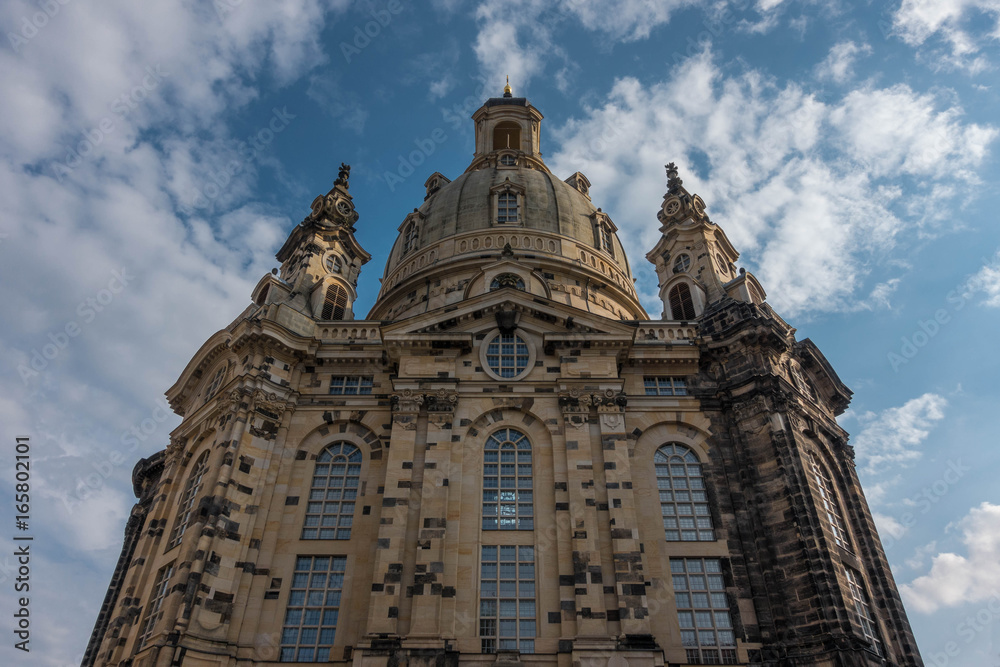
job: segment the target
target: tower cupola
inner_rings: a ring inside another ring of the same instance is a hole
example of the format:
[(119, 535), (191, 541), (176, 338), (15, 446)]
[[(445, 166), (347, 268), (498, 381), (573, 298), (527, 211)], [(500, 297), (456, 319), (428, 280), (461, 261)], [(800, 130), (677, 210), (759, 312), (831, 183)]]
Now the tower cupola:
[(690, 193), (684, 186), (676, 165), (672, 162), (666, 165), (667, 189), (658, 215), (661, 237), (656, 246), (645, 256), (654, 265), (658, 279), (660, 296), (664, 306), (663, 318), (669, 320), (692, 320), (698, 317), (712, 304), (726, 297), (749, 302), (762, 303), (766, 297), (757, 279), (743, 269), (737, 272), (735, 263), (739, 256), (722, 229), (712, 221), (706, 212), (705, 202), (699, 195)]
[(495, 160), (505, 160), (512, 163), (520, 158), (526, 157), (541, 161), (541, 153), (539, 147), (539, 128), (543, 115), (523, 97), (514, 97), (513, 92), (508, 80), (502, 97), (488, 99), (484, 105), (474, 113), (472, 117), (475, 123), (475, 165), (483, 158), (491, 157)]

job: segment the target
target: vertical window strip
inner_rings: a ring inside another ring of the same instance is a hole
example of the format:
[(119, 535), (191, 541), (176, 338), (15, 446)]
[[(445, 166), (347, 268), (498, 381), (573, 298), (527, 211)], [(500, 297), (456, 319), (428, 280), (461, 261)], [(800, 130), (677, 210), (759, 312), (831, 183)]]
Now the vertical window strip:
[(163, 603), (169, 592), (169, 583), (173, 573), (173, 562), (158, 571), (151, 590), (151, 597), (146, 606), (146, 615), (141, 627), (137, 642), (137, 647), (142, 648), (151, 637), (156, 625), (163, 616)]
[(317, 556), (313, 557), (299, 556), (296, 561), (281, 639), (280, 662), (332, 662), (331, 650), (334, 645), (346, 567), (346, 557)]
[(700, 461), (693, 451), (677, 443), (669, 443), (656, 451), (654, 462), (666, 541), (712, 541), (716, 539)]
[(350, 539), (360, 478), (362, 455), (358, 448), (346, 442), (340, 442), (327, 447), (317, 457), (302, 533), (302, 540), (323, 539)]
[(670, 563), (671, 573), (682, 643), (685, 648), (687, 662), (691, 664), (737, 664), (735, 635), (723, 578), (720, 559), (682, 558), (671, 558)]
[(850, 551), (851, 547), (845, 528), (845, 526), (833, 488), (831, 481), (825, 470), (813, 454), (809, 453), (810, 466), (812, 475), (820, 494), (823, 507), (822, 511), (826, 523), (838, 545)]
[(530, 443), (526, 435), (514, 429), (500, 429), (488, 438), (484, 453), (482, 530), (530, 530), (534, 529), (533, 516), (532, 464)]
[(677, 377), (649, 376), (644, 376), (644, 383), (645, 395), (674, 396), (682, 396), (687, 395), (686, 381), (682, 378)]
[(481, 546), (480, 612), (481, 652), (494, 653), (500, 650), (509, 650), (527, 654), (533, 653), (536, 630), (535, 567), (534, 546)]
[(613, 256), (614, 254), (613, 242), (610, 230), (606, 224), (600, 223), (599, 226), (599, 232), (602, 249)]
[(193, 517), (195, 504), (202, 487), (204, 477), (208, 469), (209, 452), (205, 451), (199, 458), (193, 467), (178, 503), (178, 510), (167, 548), (170, 549), (179, 544)]
[(372, 394), (373, 388), (373, 376), (333, 376), (331, 379), (329, 393), (333, 395), (368, 395)]
[(845, 572), (849, 587), (849, 591), (853, 602), (856, 622), (860, 625), (873, 651), (881, 657), (883, 654), (883, 647), (877, 627), (877, 623), (872, 612), (870, 601), (861, 576), (859, 572), (845, 565)]
[(498, 195), (498, 209), (497, 222), (503, 223), (518, 222), (518, 213), (517, 194), (505, 192)]

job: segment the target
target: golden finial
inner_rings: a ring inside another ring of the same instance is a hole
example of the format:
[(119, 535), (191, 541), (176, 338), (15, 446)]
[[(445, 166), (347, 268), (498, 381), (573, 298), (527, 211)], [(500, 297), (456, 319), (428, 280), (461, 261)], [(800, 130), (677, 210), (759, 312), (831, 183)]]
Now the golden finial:
[(512, 95), (512, 89), (509, 83), (509, 74), (506, 78), (507, 82), (504, 88), (504, 96), (507, 97), (511, 97)]

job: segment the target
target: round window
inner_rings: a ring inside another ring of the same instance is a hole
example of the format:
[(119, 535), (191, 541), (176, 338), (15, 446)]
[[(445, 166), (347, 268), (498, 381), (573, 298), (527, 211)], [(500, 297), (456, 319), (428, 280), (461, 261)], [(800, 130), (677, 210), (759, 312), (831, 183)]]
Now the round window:
[(679, 273), (686, 272), (690, 269), (691, 260), (689, 254), (681, 254), (676, 259), (673, 268), (673, 273)]
[(505, 379), (516, 378), (524, 374), (530, 366), (533, 356), (531, 348), (520, 336), (514, 333), (497, 333), (484, 345), (484, 356), (485, 366), (496, 379)]
[(500, 163), (505, 166), (515, 166), (516, 162), (515, 158), (511, 155), (505, 154), (500, 157)]

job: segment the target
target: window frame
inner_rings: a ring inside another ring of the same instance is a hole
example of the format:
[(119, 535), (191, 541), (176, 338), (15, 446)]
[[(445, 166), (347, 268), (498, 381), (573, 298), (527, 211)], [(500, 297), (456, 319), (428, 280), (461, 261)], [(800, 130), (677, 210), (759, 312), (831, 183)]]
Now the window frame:
[(177, 498), (177, 504), (178, 508), (166, 548), (167, 552), (179, 545), (191, 524), (194, 517), (195, 505), (204, 484), (204, 478), (209, 469), (210, 450), (205, 450), (198, 458), (188, 474), (185, 484)]
[[(523, 431), (508, 426), (492, 432), (487, 438), (483, 448), (482, 494), (480, 530), (491, 533), (498, 532), (533, 531), (535, 526), (533, 475), (534, 458), (531, 440)], [(503, 453), (512, 451), (513, 455), (506, 461)]]
[(672, 321), (690, 321), (696, 319), (697, 313), (694, 303), (693, 292), (687, 282), (678, 282), (671, 286), (668, 292), (668, 304), (670, 311)]
[[(670, 559), (669, 565), (682, 646), (685, 650), (687, 664), (739, 664), (736, 631), (737, 618), (730, 604), (726, 588), (722, 558), (676, 557)], [(709, 631), (714, 635), (710, 642), (701, 643)], [(720, 625), (720, 614), (724, 615), (725, 621)], [(704, 586), (696, 587), (699, 579), (703, 582)], [(696, 604), (703, 599), (705, 604)], [(722, 633), (729, 636), (724, 640)], [(703, 624), (707, 618), (709, 624)], [(686, 598), (688, 604), (683, 604)]]
[[(341, 440), (329, 444), (319, 452), (314, 465), (300, 535), (301, 540), (315, 541), (350, 540), (356, 514), (364, 461), (362, 450), (353, 442)], [(344, 465), (344, 475), (335, 475), (335, 466)], [(323, 525), (328, 518), (333, 518), (333, 525)], [(342, 480), (339, 486), (333, 486), (334, 480)], [(321, 471), (320, 466), (325, 466), (327, 470)], [(323, 459), (324, 455), (328, 455), (330, 459)], [(324, 535), (324, 531), (329, 531), (330, 535)], [(339, 463), (340, 458), (344, 459), (344, 463)]]
[(321, 313), (320, 320), (327, 321), (339, 321), (344, 319), (348, 313), (349, 295), (347, 290), (341, 283), (333, 282), (326, 287)]
[[(337, 640), (337, 627), (340, 611), (348, 607), (344, 604), (345, 582), (347, 578), (347, 556), (335, 555), (298, 555), (295, 562), (278, 643), (277, 662), (335, 662), (332, 652)], [(316, 632), (315, 641), (302, 644), (303, 632), (314, 628)], [(327, 575), (323, 586), (314, 586), (316, 575), (323, 573)], [(286, 634), (289, 629), (297, 630), (295, 641), (286, 643)], [(311, 648), (314, 652), (311, 659), (302, 659), (299, 652)], [(326, 570), (316, 569), (316, 563), (325, 559), (329, 562)], [(332, 630), (333, 635), (328, 642), (324, 640), (323, 630)], [(320, 593), (322, 599), (320, 604), (309, 604), (316, 599), (312, 593)], [(311, 610), (315, 612), (315, 623), (306, 624)], [(294, 623), (290, 623), (296, 610), (300, 615)], [(333, 615), (333, 623), (324, 623), (331, 618), (326, 615), (331, 611)], [(339, 588), (331, 585), (336, 579), (339, 574)], [(309, 569), (301, 569), (305, 560), (309, 561)], [(298, 591), (302, 592), (301, 603), (296, 602)], [(286, 658), (286, 649), (293, 652), (290, 658)]]
[(689, 396), (686, 380), (678, 376), (643, 376), (644, 396), (666, 396), (670, 397)]
[[(708, 484), (701, 459), (695, 451), (684, 443), (672, 441), (659, 446), (653, 456), (654, 472), (664, 534), (664, 540), (671, 543), (680, 542), (715, 542), (719, 539), (709, 497)], [(684, 475), (677, 474), (677, 468), (682, 466)], [(697, 467), (696, 474), (692, 474), (692, 467)], [(686, 520), (690, 522), (689, 526), (683, 525)], [(668, 522), (673, 522), (673, 526), (668, 526)]]
[[(518, 381), (528, 376), (534, 367), (536, 355), (535, 346), (525, 337), (516, 332), (504, 333), (497, 329), (484, 338), (480, 348), (480, 358), (482, 370), (493, 379), (501, 381)], [(503, 350), (503, 345), (514, 345), (514, 375), (502, 375), (506, 368), (502, 365), (507, 356)], [(519, 352), (522, 344), (527, 354), (523, 367), (518, 365), (518, 360), (525, 355)], [(500, 338), (498, 355), (491, 352), (492, 345)], [(492, 367), (492, 358), (497, 358), (497, 368)], [(501, 340), (509, 335), (513, 340), (507, 341)]]
[[(534, 545), (508, 544), (481, 544), (479, 555), (478, 610), (480, 647), (483, 654), (494, 654), (500, 651), (515, 651), (522, 654), (533, 654), (538, 633), (538, 594), (537, 583), (538, 567), (537, 550)], [(505, 621), (513, 624), (513, 647), (501, 645), (502, 640), (512, 637), (501, 637), (502, 625)], [(522, 567), (530, 564), (531, 570), (530, 577), (523, 573)], [(513, 560), (503, 558), (505, 553), (515, 555)], [(515, 591), (509, 590), (512, 584)]]
[[(347, 396), (362, 396), (373, 395), (373, 387), (374, 375), (332, 375), (328, 387), (328, 395)], [(337, 380), (341, 381), (338, 386), (334, 386)], [(354, 388), (357, 391), (347, 391)], [(334, 389), (339, 389), (342, 391), (334, 391)]]
[(818, 509), (821, 514), (821, 521), (833, 537), (836, 544), (847, 551), (854, 553), (853, 547), (835, 487), (827, 469), (815, 454), (810, 451), (807, 455), (809, 469), (808, 473), (819, 494), (821, 505)]
[(145, 606), (143, 618), (136, 640), (136, 650), (143, 648), (147, 641), (153, 636), (156, 626), (163, 617), (163, 603), (170, 594), (169, 584), (174, 572), (174, 566), (177, 561), (172, 561), (158, 570), (150, 591), (150, 597)]
[(865, 639), (869, 641), (870, 650), (880, 657), (885, 655), (884, 647), (885, 643), (882, 639), (878, 621), (873, 609), (864, 579), (861, 573), (846, 564), (842, 563), (848, 587), (849, 600), (854, 603), (852, 612), (854, 622), (859, 625), (864, 635)]

